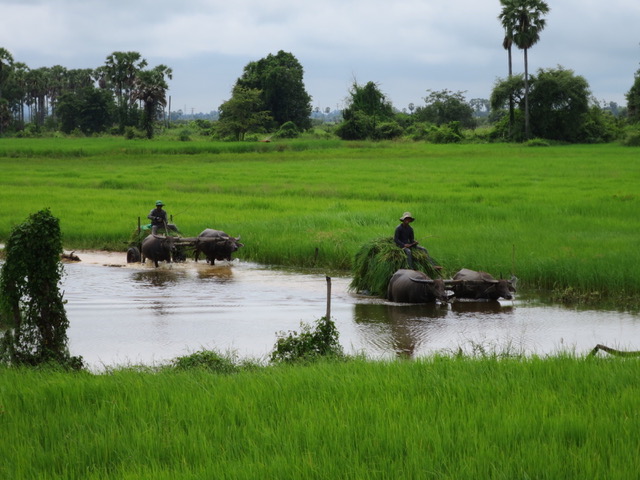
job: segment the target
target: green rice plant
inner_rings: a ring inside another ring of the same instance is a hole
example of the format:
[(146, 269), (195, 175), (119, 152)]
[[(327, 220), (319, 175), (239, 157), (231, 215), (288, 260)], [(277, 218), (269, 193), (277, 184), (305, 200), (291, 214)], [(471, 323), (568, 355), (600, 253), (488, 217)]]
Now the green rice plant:
[(449, 273), (464, 268), (487, 271), (495, 276), (517, 274), (520, 288), (563, 290), (570, 286), (581, 292), (599, 291), (605, 299), (624, 293), (629, 299), (640, 290), (640, 251), (635, 248), (637, 229), (632, 219), (640, 215), (640, 197), (637, 192), (640, 170), (634, 150), (620, 145), (579, 145), (530, 148), (524, 145), (490, 144), (435, 145), (416, 142), (350, 142), (304, 139), (269, 142), (214, 142), (200, 137), (186, 144), (177, 140), (129, 141), (109, 138), (68, 138), (4, 139), (0, 146), (0, 204), (8, 206), (0, 217), (0, 241), (5, 241), (11, 228), (31, 213), (47, 207), (60, 219), (66, 249), (99, 248), (123, 251), (139, 216), (144, 220), (156, 199), (162, 199), (185, 236), (194, 236), (209, 226), (243, 238), (244, 247), (236, 255), (242, 259), (282, 266), (339, 270), (348, 275), (353, 270), (356, 253), (373, 239), (391, 236), (400, 213), (408, 210), (416, 214), (416, 237)]
[(476, 358), (437, 356), (416, 361), (369, 362), (364, 359), (321, 361), (303, 365), (281, 364), (226, 376), (203, 369), (147, 371), (129, 368), (98, 375), (0, 367), (0, 450), (5, 454), (0, 465), (0, 477), (13, 479), (50, 478), (161, 478), (307, 479), (324, 478), (443, 478), (447, 479), (514, 478), (634, 478), (640, 468), (640, 458), (629, 453), (640, 449), (638, 406), (640, 363), (637, 359), (583, 358), (566, 355), (555, 357), (514, 358), (490, 356)]

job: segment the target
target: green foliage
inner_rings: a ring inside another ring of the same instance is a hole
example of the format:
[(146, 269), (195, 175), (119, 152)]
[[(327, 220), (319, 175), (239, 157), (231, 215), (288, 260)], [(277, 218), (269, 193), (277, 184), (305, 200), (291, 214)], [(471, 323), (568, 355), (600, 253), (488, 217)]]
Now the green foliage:
[(60, 128), (63, 132), (68, 134), (77, 129), (81, 130), (85, 135), (107, 131), (108, 127), (112, 125), (114, 118), (115, 106), (112, 95), (109, 91), (90, 86), (82, 89), (78, 92), (72, 92), (66, 93), (61, 96), (56, 110), (61, 122)]
[(272, 119), (261, 98), (262, 94), (261, 90), (249, 88), (239, 85), (233, 88), (232, 98), (224, 103), (219, 107), (220, 115), (218, 130), (222, 137), (231, 136), (238, 141), (244, 140), (247, 133), (265, 130)]
[(397, 130), (393, 122), (394, 115), (392, 105), (374, 82), (369, 82), (363, 86), (354, 81), (350, 92), (349, 106), (343, 110), (343, 121), (336, 129), (336, 135), (345, 140), (356, 140), (386, 138), (395, 138)]
[(432, 126), (426, 136), (426, 140), (433, 143), (440, 144), (458, 143), (462, 141), (463, 135), (461, 131), (459, 122), (450, 122), (449, 124), (441, 125), (438, 127)]
[(234, 89), (239, 88), (259, 91), (261, 104), (255, 111), (266, 111), (277, 128), (290, 120), (302, 130), (310, 129), (311, 97), (306, 91), (303, 80), (304, 69), (293, 54), (280, 50), (276, 55), (270, 54), (266, 57), (256, 62), (251, 62), (245, 66), (243, 74), (236, 82)]
[(559, 67), (555, 69), (539, 69), (536, 76), (532, 77), (529, 98), (531, 129), (532, 135), (546, 139), (573, 142), (579, 141), (589, 107), (589, 85), (584, 77), (574, 75), (573, 71)]
[(301, 134), (294, 122), (288, 121), (282, 125), (274, 135), (273, 134), (274, 138), (296, 138)]
[(630, 90), (626, 94), (628, 113), (628, 118), (630, 123), (636, 123), (640, 122), (640, 69), (634, 74), (634, 82)]
[(67, 337), (66, 332), (68, 325), (63, 298), (58, 288), (63, 272), (60, 257), (62, 250), (62, 241), (58, 219), (52, 216), (49, 210), (45, 209), (31, 215), (28, 220), (13, 229), (6, 245), (6, 259), (0, 274), (1, 308), (10, 319), (10, 329), (5, 333), (0, 342), (0, 358), (15, 364), (34, 365), (53, 362), (63, 365), (78, 367), (82, 365), (81, 359), (70, 357), (67, 350)]
[(426, 105), (423, 107), (418, 107), (413, 115), (417, 121), (431, 123), (439, 126), (453, 122), (457, 122), (466, 128), (471, 128), (475, 126), (475, 121), (473, 115), (474, 109), (465, 101), (464, 92), (452, 92), (446, 89), (441, 91), (436, 91), (428, 90), (429, 95), (424, 98)]
[(395, 121), (386, 121), (388, 122), (383, 122), (376, 125), (374, 133), (374, 138), (378, 140), (391, 140), (399, 137), (403, 134), (403, 130), (401, 126)]
[[(354, 257), (350, 289), (354, 291), (380, 297), (386, 297), (389, 280), (397, 270), (409, 268), (406, 255), (394, 242), (392, 237), (381, 237), (364, 244), (357, 252)], [(432, 278), (437, 278), (439, 274), (433, 268), (424, 252), (420, 250), (413, 250), (413, 258), (416, 269), (422, 271)]]
[(640, 147), (640, 128), (630, 128), (625, 131), (623, 141), (623, 145), (633, 147)]
[(171, 367), (177, 370), (183, 371), (201, 369), (212, 373), (229, 374), (237, 373), (244, 370), (257, 368), (257, 365), (247, 361), (241, 362), (238, 360), (237, 355), (231, 353), (224, 355), (215, 351), (203, 350), (184, 356), (178, 357), (171, 362)]
[(316, 321), (314, 330), (310, 325), (303, 322), (300, 325), (300, 333), (291, 330), (287, 333), (281, 332), (278, 334), (278, 338), (271, 355), (271, 362), (285, 362), (290, 363), (304, 361), (304, 362), (317, 360), (321, 357), (340, 357), (344, 354), (338, 341), (339, 333), (334, 322), (329, 318), (323, 317)]

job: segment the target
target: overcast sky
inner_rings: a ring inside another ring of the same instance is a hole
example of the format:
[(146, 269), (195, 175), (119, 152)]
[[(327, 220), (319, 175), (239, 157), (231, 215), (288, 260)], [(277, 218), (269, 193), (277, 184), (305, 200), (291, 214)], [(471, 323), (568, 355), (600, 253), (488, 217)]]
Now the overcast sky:
[[(104, 64), (106, 57), (114, 51), (136, 51), (146, 58), (150, 67), (163, 63), (173, 69), (173, 79), (169, 84), (173, 110), (210, 112), (230, 97), (230, 90), (246, 64), (282, 50), (292, 53), (304, 67), (304, 82), (314, 108), (342, 108), (353, 80), (363, 84), (373, 80), (398, 110), (410, 104), (423, 105), (427, 90), (465, 91), (466, 98), (489, 98), (495, 79), (507, 77), (507, 53), (502, 49), (503, 31), (497, 17), (500, 12), (499, 0), (101, 0), (0, 0), (0, 46), (31, 68), (59, 65), (69, 68), (95, 68)], [(547, 0), (550, 10), (540, 41), (529, 52), (529, 72), (560, 65), (586, 78), (596, 99), (626, 105), (625, 93), (632, 87), (635, 72), (640, 68), (640, 0)], [(514, 72), (524, 72), (521, 50), (514, 50)]]

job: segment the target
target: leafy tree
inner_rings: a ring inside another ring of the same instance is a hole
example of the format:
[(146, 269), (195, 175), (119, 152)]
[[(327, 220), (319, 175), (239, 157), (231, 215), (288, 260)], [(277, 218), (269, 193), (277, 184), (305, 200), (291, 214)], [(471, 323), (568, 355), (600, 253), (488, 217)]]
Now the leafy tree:
[(10, 320), (10, 329), (4, 333), (0, 342), (0, 357), (15, 364), (36, 365), (51, 362), (78, 368), (83, 364), (79, 357), (70, 357), (67, 348), (67, 337), (66, 332), (69, 323), (64, 308), (64, 301), (58, 287), (63, 273), (60, 257), (62, 250), (61, 234), (58, 219), (52, 216), (49, 210), (45, 209), (30, 216), (27, 221), (13, 229), (6, 245), (6, 259), (0, 274), (0, 287), (2, 311)]
[[(575, 75), (573, 71), (562, 67), (553, 69), (539, 69), (537, 75), (530, 78), (529, 102), (530, 106), (530, 130), (534, 136), (552, 140), (571, 142), (584, 142), (607, 141), (616, 135), (616, 127), (598, 106), (595, 110), (590, 107), (590, 88), (584, 77)], [(491, 97), (492, 110), (497, 111), (505, 108), (510, 98), (514, 98), (517, 107), (515, 127), (511, 132), (513, 139), (526, 140), (524, 121), (525, 91), (523, 75), (515, 75), (508, 79), (499, 81), (495, 84)], [(500, 123), (496, 127), (497, 137), (507, 137), (508, 125)]]
[(528, 50), (540, 40), (540, 33), (546, 25), (546, 20), (542, 17), (549, 12), (549, 8), (546, 2), (542, 0), (506, 0), (502, 3), (503, 9), (499, 17), (501, 20), (506, 32), (511, 32), (510, 36), (519, 49), (524, 50), (524, 60), (525, 72), (524, 76), (525, 86), (525, 106), (524, 110), (525, 124), (525, 137), (530, 139), (529, 100), (528, 102), (529, 88), (528, 59)]
[(168, 85), (165, 77), (172, 79), (172, 70), (164, 65), (160, 65), (151, 70), (140, 71), (135, 80), (135, 89), (132, 93), (132, 98), (143, 102), (144, 106), (142, 122), (142, 126), (148, 139), (152, 139), (154, 132), (154, 123), (156, 119), (162, 112), (167, 103), (166, 96)]
[(251, 62), (245, 66), (243, 74), (237, 81), (235, 86), (247, 89), (261, 91), (260, 98), (264, 105), (259, 110), (268, 111), (275, 123), (276, 128), (289, 121), (293, 122), (300, 130), (305, 130), (311, 127), (310, 115), (312, 110), (311, 97), (306, 91), (303, 81), (303, 68), (293, 54), (281, 50), (275, 55), (270, 54), (266, 57), (256, 62)]
[(10, 52), (4, 48), (0, 48), (0, 99), (4, 98), (3, 97), (3, 88), (9, 77), (13, 68), (14, 59)]
[(465, 101), (464, 92), (452, 92), (446, 89), (441, 91), (426, 90), (430, 94), (424, 98), (426, 105), (423, 107), (418, 107), (414, 115), (417, 121), (433, 123), (438, 126), (452, 122), (459, 122), (464, 128), (471, 128), (475, 126), (475, 121), (473, 117), (474, 109)]
[(381, 92), (377, 84), (371, 81), (363, 86), (354, 81), (351, 88), (347, 107), (343, 111), (343, 122), (337, 127), (336, 134), (341, 138), (347, 140), (355, 140), (369, 138), (377, 138), (376, 132), (380, 123), (392, 122), (394, 118), (394, 114), (392, 104), (387, 100), (385, 95)]
[(80, 129), (83, 133), (88, 134), (103, 132), (113, 123), (115, 108), (113, 97), (108, 91), (96, 88), (92, 86), (88, 86), (73, 92), (64, 93), (60, 98), (57, 111), (60, 119), (60, 128), (65, 133), (70, 133), (76, 129)]
[(575, 142), (579, 140), (589, 105), (590, 92), (588, 83), (584, 77), (575, 75), (572, 70), (559, 67), (555, 69), (539, 69), (537, 76), (532, 78), (531, 90), (529, 94), (531, 132), (534, 136), (548, 139)]
[(264, 104), (262, 101), (262, 92), (257, 89), (248, 88), (236, 85), (233, 90), (231, 99), (223, 103), (219, 108), (220, 113), (218, 129), (222, 136), (231, 135), (238, 141), (244, 140), (246, 133), (263, 129), (273, 120), (268, 111), (264, 110)]
[(630, 90), (626, 94), (628, 113), (628, 118), (631, 123), (636, 123), (640, 122), (640, 68), (634, 75), (635, 80), (633, 85)]

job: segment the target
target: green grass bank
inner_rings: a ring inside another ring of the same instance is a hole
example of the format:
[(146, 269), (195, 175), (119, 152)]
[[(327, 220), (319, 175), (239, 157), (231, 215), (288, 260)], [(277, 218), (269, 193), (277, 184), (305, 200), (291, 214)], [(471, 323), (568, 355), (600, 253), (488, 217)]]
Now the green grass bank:
[(635, 478), (640, 468), (640, 417), (638, 408), (640, 365), (636, 359), (560, 357), (552, 358), (504, 358), (458, 359), (453, 357), (373, 363), (359, 360), (266, 368), (229, 375), (196, 370), (181, 372), (168, 370), (155, 373), (122, 370), (100, 375), (0, 367), (0, 477), (15, 479), (168, 479), (363, 479), (403, 478), (446, 479), (516, 479)]
[(191, 236), (210, 226), (241, 237), (246, 246), (237, 253), (242, 258), (262, 263), (298, 267), (317, 267), (348, 272), (356, 252), (365, 241), (392, 234), (401, 213), (408, 210), (414, 214), (416, 235), (451, 275), (463, 267), (488, 271), (495, 275), (517, 274), (522, 288), (580, 292), (603, 298), (634, 298), (640, 291), (640, 252), (637, 248), (640, 212), (640, 165), (637, 149), (610, 144), (538, 147), (504, 144), (438, 145), (421, 143), (353, 142), (318, 140), (242, 143), (154, 141), (130, 141), (112, 138), (52, 138), (44, 139), (0, 139), (0, 206), (0, 241), (7, 239), (12, 227), (37, 210), (47, 207), (60, 219), (66, 247), (124, 250), (140, 215), (143, 219), (159, 198), (186, 236)]

